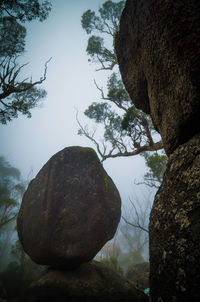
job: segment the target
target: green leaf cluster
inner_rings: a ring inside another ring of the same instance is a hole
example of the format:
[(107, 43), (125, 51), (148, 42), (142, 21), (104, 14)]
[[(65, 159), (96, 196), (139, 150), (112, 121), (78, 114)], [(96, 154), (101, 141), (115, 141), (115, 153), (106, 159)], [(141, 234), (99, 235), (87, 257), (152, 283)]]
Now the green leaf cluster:
[(46, 64), (45, 67), (44, 77), (33, 83), (30, 77), (24, 80), (19, 80), (21, 70), (26, 64), (19, 67), (17, 63), (18, 57), (25, 51), (25, 46), (26, 28), (21, 23), (38, 19), (41, 21), (45, 20), (48, 16), (51, 9), (51, 5), (49, 1), (45, 1), (41, 2), (37, 0), (15, 0), (11, 1), (1, 0), (0, 3), (0, 123), (5, 124), (13, 119), (18, 117), (18, 113), (21, 113), (31, 118), (30, 110), (38, 105), (41, 100), (45, 98), (46, 94), (45, 89), (38, 89), (36, 85), (41, 84), (46, 78)]
[(87, 108), (84, 113), (88, 118), (93, 119), (94, 119), (96, 123), (101, 123), (103, 122), (110, 117), (110, 114), (112, 114), (111, 107), (110, 105), (104, 102), (100, 103), (94, 102)]
[(119, 79), (117, 73), (115, 72), (111, 74), (111, 75), (108, 79), (107, 85), (108, 93), (107, 95), (108, 99), (114, 103), (120, 108), (120, 106), (124, 106), (127, 108), (130, 106), (131, 102), (130, 98), (127, 92), (121, 79)]
[(100, 9), (98, 10), (99, 16), (93, 11), (89, 10), (87, 10), (82, 16), (81, 23), (84, 30), (89, 34), (96, 30), (97, 32), (104, 33), (114, 34), (118, 26), (121, 13), (125, 4), (125, 1), (114, 2), (112, 1), (105, 1)]
[(110, 267), (116, 272), (120, 275), (122, 276), (123, 274), (123, 270), (119, 264), (117, 259), (114, 257), (110, 257), (108, 258), (104, 258), (100, 260), (102, 261), (99, 261), (109, 266)]
[(116, 64), (117, 60), (115, 52), (112, 44), (112, 47), (106, 47), (103, 43), (107, 40), (101, 35), (107, 34), (113, 37), (118, 27), (119, 21), (120, 16), (125, 3), (125, 1), (116, 2), (110, 1), (106, 1), (98, 11), (98, 16), (94, 11), (88, 10), (82, 15), (81, 23), (83, 28), (87, 34), (98, 33), (98, 35), (93, 35), (88, 39), (88, 43), (86, 51), (92, 60), (97, 62), (101, 64), (102, 68), (112, 69), (115, 64)]
[(118, 137), (121, 132), (121, 118), (112, 108), (108, 103), (102, 102), (101, 103), (93, 102), (84, 113), (88, 118), (92, 119), (97, 123), (103, 124), (104, 126), (104, 137), (105, 141), (109, 142), (113, 145), (115, 144)]
[(10, 178), (19, 180), (20, 178), (20, 171), (16, 168), (10, 165), (11, 164), (7, 161), (5, 159), (3, 156), (0, 156), (0, 183), (4, 180)]
[(34, 86), (28, 89), (24, 87), (31, 85), (28, 83), (24, 83), (20, 86), (22, 87), (23, 86), (26, 90), (23, 91), (19, 93), (13, 93), (12, 96), (7, 98), (8, 102), (8, 106), (10, 107), (10, 110), (2, 109), (0, 112), (0, 123), (5, 124), (9, 121), (10, 121), (14, 118), (17, 118), (19, 113), (21, 113), (29, 118), (32, 116), (30, 110), (35, 107), (39, 105), (39, 103), (42, 99), (46, 97), (47, 93), (44, 89), (38, 88)]
[(95, 61), (97, 62), (100, 61), (104, 63), (108, 63), (112, 61), (115, 62), (116, 58), (116, 56), (113, 51), (110, 50), (104, 46), (104, 41), (102, 37), (92, 35), (88, 40), (88, 43), (86, 51), (89, 56)]
[(24, 52), (25, 46), (26, 28), (20, 24), (13, 18), (9, 16), (5, 16), (7, 17), (1, 17), (0, 20), (0, 57), (7, 56), (11, 57), (12, 56), (17, 55), (23, 52)]
[(151, 181), (158, 182), (160, 185), (162, 182), (163, 176), (165, 171), (168, 159), (168, 157), (164, 154), (160, 154), (156, 152), (152, 154), (150, 154), (147, 152), (146, 151), (143, 155), (145, 159), (145, 162), (147, 166), (149, 171), (144, 175), (144, 180), (153, 182)]
[(18, 210), (19, 200), (19, 196), (21, 197), (25, 189), (23, 184), (20, 182), (20, 171), (17, 169), (13, 167), (1, 156), (0, 159), (0, 233), (3, 226), (4, 226), (15, 218)]
[(37, 0), (1, 0), (0, 7), (0, 15), (4, 15), (7, 14), (13, 18), (17, 19), (21, 22), (31, 21), (35, 19), (39, 19), (41, 21), (45, 20), (48, 16), (51, 9), (51, 3), (48, 1), (44, 1), (41, 3)]

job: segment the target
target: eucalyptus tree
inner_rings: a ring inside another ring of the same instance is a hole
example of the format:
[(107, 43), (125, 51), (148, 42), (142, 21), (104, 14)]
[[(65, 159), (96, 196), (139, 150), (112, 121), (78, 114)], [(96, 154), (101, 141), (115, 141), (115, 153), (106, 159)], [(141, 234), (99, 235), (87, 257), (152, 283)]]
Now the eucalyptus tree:
[(22, 78), (22, 69), (28, 64), (18, 64), (19, 58), (23, 53), (25, 49), (26, 28), (24, 27), (23, 23), (37, 19), (41, 21), (45, 20), (48, 16), (51, 6), (50, 1), (45, 1), (41, 3), (37, 0), (18, 0), (10, 1), (2, 0), (0, 3), (0, 123), (5, 124), (13, 119), (18, 117), (18, 112), (28, 116), (31, 117), (30, 109), (36, 107), (42, 99), (44, 99), (47, 93), (44, 89), (38, 87), (38, 85), (43, 83), (46, 78), (48, 60), (45, 64), (44, 73), (40, 80), (33, 81), (31, 76), (27, 78)]
[(115, 34), (118, 29), (120, 17), (125, 3), (125, 1), (114, 2), (112, 1), (107, 1), (102, 4), (97, 13), (88, 9), (82, 16), (81, 23), (83, 28), (89, 36), (86, 50), (90, 61), (98, 65), (97, 71), (103, 70), (108, 72), (107, 88), (100, 87), (94, 79), (94, 83), (100, 94), (101, 102), (94, 101), (84, 112), (85, 116), (94, 121), (98, 128), (100, 125), (103, 129), (103, 134), (101, 138), (98, 138), (96, 129), (92, 131), (87, 125), (83, 126), (79, 118), (77, 113), (76, 117), (79, 127), (78, 135), (83, 135), (94, 143), (102, 161), (111, 158), (129, 156), (133, 156), (139, 154), (144, 154), (145, 151), (156, 151), (163, 148), (163, 144), (158, 134), (154, 128), (150, 117), (136, 108), (133, 104), (123, 84), (118, 68), (117, 58), (114, 47)]

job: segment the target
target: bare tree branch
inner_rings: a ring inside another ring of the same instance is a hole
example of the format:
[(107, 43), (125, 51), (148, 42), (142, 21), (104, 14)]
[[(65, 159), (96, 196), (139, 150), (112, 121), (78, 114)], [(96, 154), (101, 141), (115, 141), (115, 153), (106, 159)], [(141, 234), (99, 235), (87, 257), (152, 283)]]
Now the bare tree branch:
[(113, 70), (114, 66), (117, 65), (117, 59), (113, 60), (109, 60), (112, 62), (106, 67), (104, 63), (104, 62), (97, 53), (97, 58), (102, 67), (98, 69), (96, 69), (96, 71), (105, 70)]
[(138, 182), (134, 181), (135, 184), (138, 185), (145, 185), (149, 187), (159, 189), (161, 183), (160, 182), (157, 186), (156, 181), (158, 180), (151, 180), (150, 178), (149, 182), (147, 181)]
[[(109, 158), (124, 157), (134, 156), (139, 154), (145, 151), (154, 151), (159, 150), (163, 148), (163, 144), (162, 141), (157, 142), (152, 144), (151, 146), (148, 142), (146, 145), (142, 145), (142, 146), (138, 143), (135, 142), (133, 147), (132, 150), (128, 151), (127, 146), (127, 145), (122, 139), (119, 134), (119, 136), (120, 140), (115, 137), (114, 137), (112, 132), (110, 132), (110, 142), (112, 142), (112, 147), (109, 152), (106, 153), (105, 143), (102, 143), (103, 149), (103, 153), (101, 150), (100, 144), (95, 140), (94, 136), (96, 131), (94, 131), (91, 135), (87, 129), (86, 127), (83, 127), (78, 118), (78, 112), (76, 109), (76, 119), (79, 126), (82, 134), (86, 137), (96, 146), (97, 150), (101, 158), (102, 162)], [(119, 147), (122, 146), (123, 150)], [(118, 152), (115, 151), (118, 150)]]
[(122, 215), (122, 219), (129, 225), (135, 228), (142, 229), (140, 230), (144, 231), (148, 233), (148, 230), (145, 228), (138, 224), (133, 224), (135, 223), (130, 222), (123, 216)]
[(5, 220), (2, 219), (0, 222), (0, 228), (5, 225), (12, 221), (16, 218), (18, 213), (14, 213), (16, 214), (13, 214), (13, 216)]
[(17, 63), (16, 62), (16, 56), (12, 61), (10, 57), (6, 62), (5, 59), (0, 63), (1, 68), (2, 66), (2, 70), (0, 73), (0, 85), (2, 92), (1, 94), (0, 92), (0, 102), (6, 107), (5, 102), (1, 102), (3, 101), (1, 100), (6, 98), (13, 93), (18, 93), (26, 91), (30, 89), (34, 86), (43, 83), (46, 79), (47, 70), (47, 66), (50, 61), (52, 58), (45, 62), (45, 67), (43, 76), (38, 81), (26, 83), (26, 85), (21, 85), (26, 82), (27, 78), (19, 82), (16, 79), (21, 69), (29, 63), (24, 64), (19, 67)]
[(103, 162), (104, 158), (104, 153), (106, 151), (105, 144), (104, 147), (104, 152), (102, 152), (100, 148), (100, 146), (97, 142), (93, 137), (95, 133), (95, 131), (91, 136), (89, 133), (85, 128), (85, 127), (82, 126), (78, 118), (78, 110), (76, 110), (76, 120), (82, 132), (88, 139), (94, 143), (96, 147), (98, 152), (102, 159)]
[(138, 148), (133, 151), (125, 152), (121, 153), (121, 152), (113, 154), (104, 155), (104, 159), (102, 160), (107, 160), (105, 159), (109, 158), (124, 157), (133, 156), (137, 155), (145, 151), (154, 151), (159, 150), (163, 148), (163, 143), (164, 142), (160, 141), (155, 143), (154, 144), (153, 146), (147, 145), (142, 146), (138, 146)]
[(97, 89), (100, 91), (101, 95), (101, 99), (108, 101), (110, 101), (114, 103), (117, 107), (125, 111), (126, 112), (129, 110), (121, 104), (120, 104), (114, 100), (109, 98), (106, 98), (103, 91), (103, 88), (100, 88), (97, 83), (95, 79), (94, 78), (94, 83)]

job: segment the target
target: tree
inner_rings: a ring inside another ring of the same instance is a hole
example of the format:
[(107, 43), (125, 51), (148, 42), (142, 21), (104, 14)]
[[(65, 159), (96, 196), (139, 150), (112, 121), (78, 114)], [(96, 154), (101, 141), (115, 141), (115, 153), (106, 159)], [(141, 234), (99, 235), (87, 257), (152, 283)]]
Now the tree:
[(6, 0), (1, 0), (0, 7), (0, 16), (7, 14), (9, 16), (13, 18), (22, 22), (29, 21), (31, 21), (37, 18), (41, 21), (45, 20), (48, 16), (49, 13), (51, 9), (51, 4), (49, 1), (45, 1), (41, 3), (37, 0), (14, 0), (10, 1)]
[(141, 235), (141, 231), (143, 231), (148, 234), (148, 223), (149, 219), (148, 219), (151, 207), (151, 203), (149, 200), (146, 204), (143, 202), (141, 206), (141, 204), (138, 200), (137, 198), (129, 198), (129, 210), (124, 209), (124, 215), (122, 215), (122, 218), (126, 224), (130, 226), (139, 230), (138, 236), (138, 240), (137, 240), (139, 244), (138, 246), (143, 246), (143, 242), (142, 245), (140, 241)]
[(1, 156), (0, 159), (0, 269), (2, 270), (3, 268), (9, 260), (8, 250), (11, 244), (12, 238), (15, 232), (16, 218), (23, 193), (24, 193), (26, 185), (25, 183), (21, 181), (20, 176), (20, 171), (12, 166), (6, 161), (4, 157)]
[(149, 216), (151, 208), (151, 201), (148, 194), (148, 197), (146, 197), (142, 200), (136, 197), (132, 198), (134, 197), (129, 198), (129, 205), (127, 202), (123, 209), (122, 214), (122, 218), (119, 227), (119, 233), (117, 241), (120, 247), (122, 252), (119, 258), (119, 263), (122, 267), (125, 272), (133, 265), (141, 262), (148, 261), (148, 245), (149, 237), (148, 230)]
[[(148, 172), (144, 174), (143, 181), (136, 184), (144, 184), (148, 186), (158, 188), (161, 183), (167, 160), (167, 156), (158, 151), (163, 149), (163, 144), (158, 134), (154, 128), (150, 116), (137, 109), (133, 104), (124, 86), (119, 73), (116, 54), (114, 48), (114, 43), (115, 33), (118, 29), (119, 21), (120, 17), (125, 1), (114, 2), (112, 1), (106, 1), (99, 10), (98, 13), (89, 10), (84, 13), (81, 22), (83, 28), (89, 36), (88, 43), (86, 51), (89, 57), (89, 61), (99, 65), (96, 71), (106, 70), (109, 74), (106, 88), (99, 87), (95, 79), (94, 83), (101, 96), (102, 102), (94, 102), (86, 109), (84, 113), (86, 117), (95, 122), (98, 126), (93, 132), (87, 125), (83, 126), (79, 119), (77, 111), (76, 117), (79, 127), (78, 134), (87, 137), (95, 146), (102, 161), (111, 158), (127, 156), (134, 156), (139, 154), (144, 157)], [(148, 245), (148, 223), (151, 203), (145, 203), (146, 207), (141, 206), (141, 202), (130, 199), (131, 205), (129, 209), (129, 215), (123, 214), (123, 222), (120, 229), (122, 238), (128, 248), (121, 260), (123, 267), (126, 263), (143, 261), (143, 257)], [(98, 131), (100, 127), (104, 131), (99, 140), (98, 136)]]
[(47, 64), (49, 60), (45, 63), (45, 68), (43, 77), (40, 78), (40, 80), (33, 82), (31, 78), (27, 78), (23, 80), (19, 81), (18, 76), (21, 70), (26, 64), (19, 66), (16, 61), (17, 57), (16, 56), (12, 57), (6, 57), (2, 59), (0, 57), (0, 65), (1, 69), (0, 74), (0, 123), (5, 124), (13, 119), (18, 117), (18, 113), (21, 113), (25, 115), (30, 118), (31, 116), (30, 109), (36, 107), (42, 99), (46, 97), (47, 94), (45, 90), (40, 88), (37, 88), (36, 85), (41, 84), (46, 80)]
[(2, 227), (7, 224), (11, 221), (15, 219), (17, 214), (19, 201), (18, 203), (17, 198), (22, 191), (22, 184), (17, 181), (20, 181), (20, 171), (17, 169), (13, 167), (1, 156), (0, 159), (0, 232), (2, 228)]
[[(96, 137), (96, 129), (93, 131), (89, 130), (88, 126), (83, 126), (79, 120), (78, 113), (76, 117), (79, 127), (78, 134), (86, 136), (91, 141), (95, 144), (97, 150), (102, 160), (109, 158), (124, 156), (133, 156), (141, 153), (145, 151), (155, 151), (163, 148), (163, 144), (159, 136), (154, 129), (150, 117), (137, 109), (133, 104), (123, 84), (118, 70), (116, 54), (114, 48), (114, 36), (118, 28), (119, 20), (125, 1), (114, 2), (112, 1), (106, 1), (99, 10), (97, 14), (90, 10), (86, 11), (82, 16), (81, 24), (83, 28), (90, 37), (89, 37), (86, 51), (91, 61), (99, 64), (101, 66), (96, 70), (107, 70), (114, 71), (109, 75), (107, 83), (107, 91), (105, 93), (103, 88), (99, 87), (95, 80), (95, 84), (100, 93), (103, 102), (94, 102), (86, 109), (84, 113), (88, 118), (92, 120), (97, 124), (103, 127), (103, 139), (100, 143)], [(93, 32), (99, 35), (91, 35)]]
[(12, 246), (10, 253), (11, 260), (6, 267), (0, 274), (0, 298), (9, 299), (18, 298), (24, 301), (26, 292), (31, 282), (37, 278), (40, 273), (44, 270), (44, 266), (38, 265), (31, 260), (25, 253), (18, 239)]
[(0, 4), (0, 123), (5, 124), (13, 119), (18, 117), (18, 113), (21, 113), (31, 118), (30, 110), (38, 105), (41, 100), (45, 98), (47, 94), (45, 90), (37, 87), (37, 85), (41, 84), (46, 80), (47, 66), (49, 59), (45, 64), (44, 75), (38, 80), (33, 82), (31, 77), (21, 80), (22, 69), (28, 64), (19, 65), (17, 61), (20, 55), (24, 52), (25, 46), (26, 29), (20, 22), (30, 21), (37, 18), (41, 21), (45, 20), (47, 17), (51, 8), (49, 1), (45, 1), (41, 4), (36, 0), (32, 1), (28, 0), (24, 1), (25, 0), (6, 1), (2, 0)]
[(150, 187), (153, 187), (157, 189), (159, 188), (162, 182), (168, 159), (164, 152), (160, 154), (157, 152), (150, 154), (147, 151), (140, 155), (142, 155), (144, 156), (146, 165), (148, 169), (148, 172), (144, 174), (143, 181), (141, 182), (134, 182), (137, 184), (144, 184)]
[(13, 18), (9, 16), (5, 16), (0, 18), (0, 31), (1, 35), (0, 36), (0, 57), (7, 57), (5, 56), (11, 57), (15, 55), (17, 55), (23, 52), (24, 52), (25, 46), (26, 28), (20, 24)]

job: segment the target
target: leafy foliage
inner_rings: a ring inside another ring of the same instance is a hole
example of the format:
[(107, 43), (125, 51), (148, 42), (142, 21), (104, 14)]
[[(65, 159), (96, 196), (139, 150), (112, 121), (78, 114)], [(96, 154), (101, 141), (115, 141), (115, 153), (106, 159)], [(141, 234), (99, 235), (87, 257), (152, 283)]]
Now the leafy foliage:
[[(125, 1), (121, 1), (117, 3), (110, 1), (106, 1), (99, 10), (99, 16), (96, 15), (94, 11), (88, 10), (82, 15), (81, 23), (83, 28), (87, 34), (91, 34), (93, 32), (100, 34), (100, 35), (105, 34), (111, 36), (113, 40), (113, 38), (118, 26), (120, 17)], [(92, 35), (88, 40), (87, 50), (86, 48), (87, 53), (93, 61), (99, 62), (101, 65), (101, 69), (111, 69), (117, 64), (117, 60), (115, 52), (113, 46), (109, 47), (104, 46), (104, 38), (100, 36)]]
[(37, 0), (14, 0), (10, 1), (6, 0), (1, 0), (0, 7), (0, 16), (3, 15), (7, 14), (12, 17), (12, 18), (17, 19), (22, 22), (29, 21), (31, 21), (37, 18), (41, 21), (45, 20), (48, 16), (51, 9), (51, 3), (48, 1), (44, 1), (41, 3)]
[(22, 183), (15, 182), (20, 180), (20, 171), (17, 169), (13, 167), (2, 157), (0, 157), (0, 230), (1, 232), (2, 227), (7, 224), (15, 218), (17, 214), (19, 202), (18, 203), (19, 195), (21, 195), (23, 191), (24, 193), (24, 187)]
[(91, 34), (91, 32), (95, 31), (109, 34), (114, 35), (119, 23), (119, 19), (121, 15), (121, 13), (125, 3), (125, 1), (120, 1), (116, 3), (112, 1), (106, 1), (99, 10), (99, 16), (96, 16), (95, 12), (90, 11), (92, 10), (87, 10), (82, 16), (82, 18), (81, 23), (84, 30), (86, 30), (87, 34)]
[(0, 74), (0, 123), (5, 124), (13, 119), (18, 117), (18, 113), (20, 112), (28, 117), (31, 117), (30, 109), (36, 107), (41, 100), (46, 97), (47, 92), (43, 89), (40, 89), (36, 87), (37, 84), (41, 84), (46, 78), (47, 67), (47, 63), (46, 61), (44, 74), (39, 81), (33, 82), (31, 78), (20, 81), (18, 79), (19, 74), (21, 70), (26, 64), (19, 67), (16, 61), (17, 57), (12, 58), (8, 57), (0, 59), (0, 65), (1, 69)]
[(13, 178), (19, 180), (20, 178), (20, 171), (16, 168), (10, 165), (9, 162), (7, 162), (3, 156), (0, 156), (0, 183), (4, 180), (8, 178), (9, 176), (9, 178)]
[(20, 171), (14, 167), (9, 164), (2, 155), (0, 158), (0, 271), (2, 271), (10, 260), (9, 250), (11, 246), (11, 243), (16, 236), (16, 232), (15, 228), (16, 224), (16, 218), (19, 208), (20, 203), (24, 192), (25, 191), (26, 183), (21, 181), (20, 175)]
[(51, 8), (49, 1), (45, 1), (42, 3), (36, 0), (33, 1), (27, 0), (3, 1), (0, 4), (0, 123), (5, 124), (13, 119), (18, 117), (18, 113), (21, 113), (31, 118), (30, 108), (31, 109), (37, 106), (41, 100), (45, 98), (46, 94), (45, 89), (38, 89), (36, 85), (44, 83), (43, 82), (46, 78), (47, 66), (48, 60), (45, 65), (44, 75), (38, 81), (32, 82), (32, 77), (21, 80), (20, 76), (23, 68), (27, 63), (20, 66), (17, 62), (20, 55), (24, 52), (25, 46), (26, 28), (19, 22), (31, 21), (37, 18), (41, 21), (45, 20), (47, 17)]
[(16, 217), (18, 210), (25, 188), (25, 183), (21, 182), (20, 175), (20, 171), (12, 166), (1, 155), (0, 160), (0, 298), (8, 299), (20, 297), (33, 279), (40, 270), (29, 258), (24, 252), (20, 243), (16, 238)]
[(142, 155), (144, 156), (146, 165), (148, 169), (148, 172), (144, 174), (143, 181), (135, 184), (144, 184), (150, 187), (159, 188), (162, 182), (168, 159), (168, 158), (164, 153), (164, 152), (160, 154), (157, 152), (151, 154), (147, 152), (144, 152)]
[(19, 54), (23, 52), (25, 47), (26, 28), (20, 24), (13, 18), (8, 16), (9, 17), (2, 17), (0, 20), (0, 57), (7, 56), (11, 57), (11, 56)]
[(107, 87), (108, 92), (107, 95), (108, 99), (120, 108), (125, 110), (123, 111), (125, 111), (130, 107), (131, 103), (131, 101), (127, 92), (125, 89), (121, 79), (118, 78), (120, 77), (116, 74), (118, 73), (112, 73), (110, 77), (108, 78)]
[(5, 184), (0, 186), (0, 228), (12, 220), (16, 217), (16, 209), (18, 205), (18, 203), (15, 199), (11, 198), (9, 189), (7, 184)]
[(114, 257), (110, 257), (108, 258), (104, 258), (100, 260), (102, 261), (99, 261), (109, 266), (110, 267), (120, 275), (123, 275), (123, 270), (120, 266), (117, 259)]

